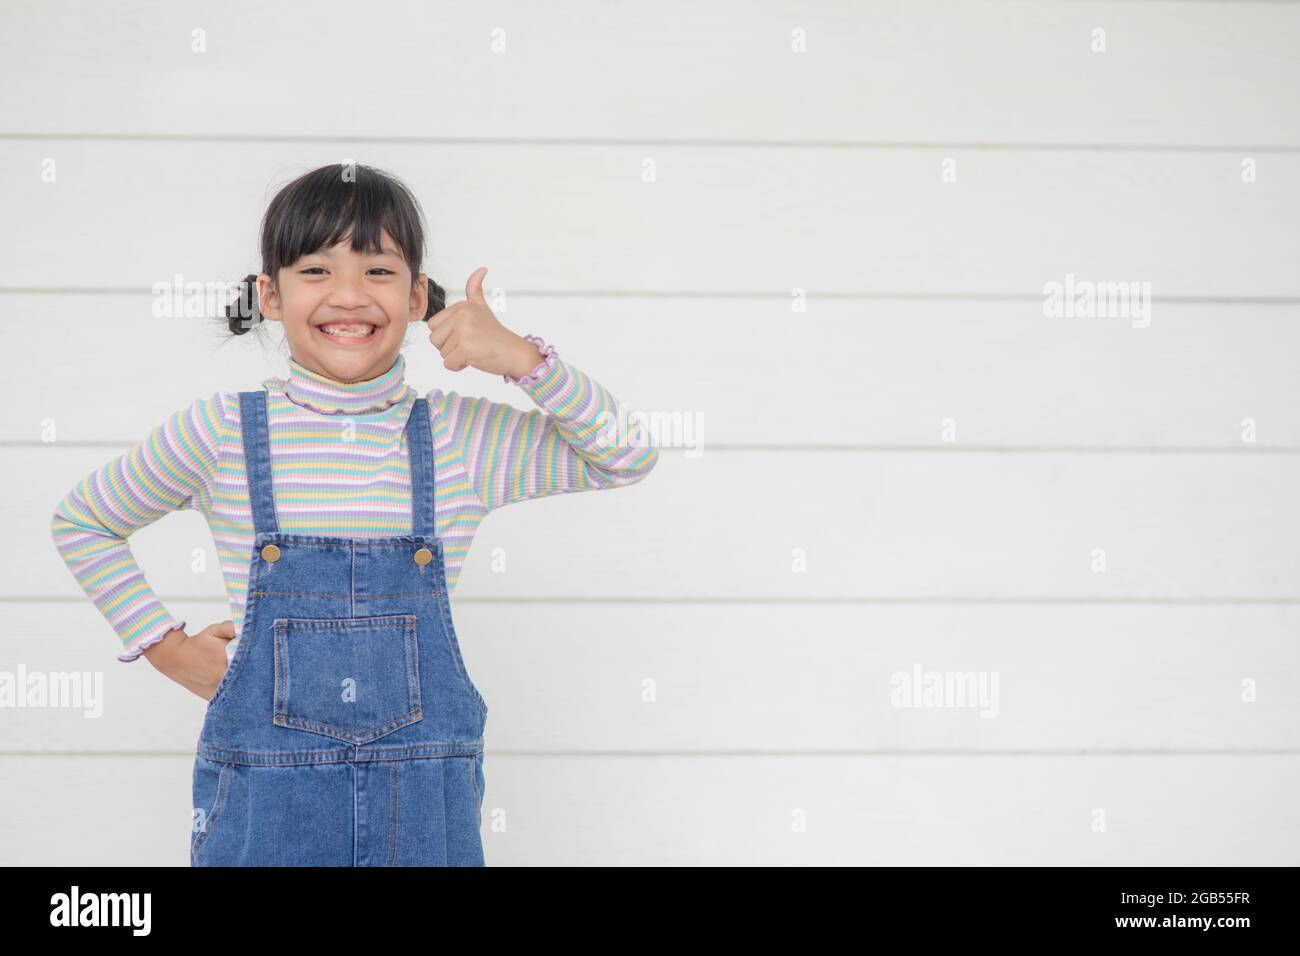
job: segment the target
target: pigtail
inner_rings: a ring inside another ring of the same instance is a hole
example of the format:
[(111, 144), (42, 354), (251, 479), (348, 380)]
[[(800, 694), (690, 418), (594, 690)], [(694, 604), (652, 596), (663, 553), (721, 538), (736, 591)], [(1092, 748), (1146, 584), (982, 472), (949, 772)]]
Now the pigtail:
[(244, 334), (263, 319), (258, 306), (257, 284), (258, 274), (249, 274), (239, 283), (239, 293), (235, 300), (228, 304), (225, 311), (229, 331), (236, 335)]
[(428, 301), (424, 318), (426, 320), (444, 309), (446, 305), (445, 300), (445, 291), (430, 278), (427, 280), (428, 290)]

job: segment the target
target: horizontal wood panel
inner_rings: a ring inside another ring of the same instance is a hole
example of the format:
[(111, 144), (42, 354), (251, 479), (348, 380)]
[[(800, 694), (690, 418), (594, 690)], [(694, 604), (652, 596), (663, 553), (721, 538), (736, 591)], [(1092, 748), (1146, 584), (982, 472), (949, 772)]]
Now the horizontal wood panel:
[[(312, 3), (310, 43), (285, 42), (303, 31), (304, 6), (232, 3), (197, 13), (190, 5), (126, 0), (107, 10), (65, 0), (0, 12), (0, 59), (7, 73), (40, 81), (0, 84), (5, 131), (290, 136), (396, 136), (921, 141), (1298, 145), (1294, 125), (1278, 121), (1292, 112), (1300, 74), (1293, 53), (1300, 31), (1300, 11), (1290, 4), (1209, 4), (961, 2), (786, 3), (618, 5), (616, 15), (599, 2), (439, 4), (436, 9), (412, 2), (376, 4), (376, 16), (362, 17), (345, 1)], [(311, 81), (276, 109), (251, 109), (290, 76)], [(1106, 30), (1106, 53), (1092, 53), (1093, 30)], [(795, 30), (806, 36), (805, 54), (791, 53)], [(191, 52), (194, 30), (205, 31), (203, 53)]]
[[(388, 168), (405, 179), (423, 204), (430, 226), (427, 271), (457, 294), (475, 267), (488, 265), (487, 290), (557, 292), (758, 292), (782, 297), (856, 293), (990, 294), (1041, 297), (1046, 282), (1149, 282), (1151, 296), (1271, 297), (1300, 295), (1300, 153), (1263, 157), (1257, 182), (1242, 183), (1240, 155), (1229, 154), (911, 149), (861, 150), (655, 146), (357, 144), (344, 140), (305, 144), (0, 140), (0, 208), (23, 226), (0, 237), (0, 288), (152, 288), (159, 282), (227, 283), (260, 268), (256, 236), (266, 205), (281, 185), (315, 166), (350, 158)], [(111, 223), (121, 241), (97, 242), (70, 267), (67, 240), (96, 223)], [(953, 153), (958, 181), (942, 182), (942, 162)], [(55, 160), (56, 182), (42, 181), (43, 163)], [(654, 162), (656, 182), (642, 181), (645, 160)]]
[[(1300, 749), (1300, 606), (1136, 607), (1092, 606), (735, 606), (584, 604), (499, 604), (468, 602), (455, 605), (455, 625), (468, 671), (489, 703), (487, 746), (517, 752), (908, 751), (1187, 751)], [(90, 604), (4, 604), (7, 633), (0, 670), (47, 680), (75, 678), (90, 696), (7, 711), (0, 748), (9, 751), (192, 751), (201, 729), (205, 702), (158, 672), (149, 661), (117, 662), (118, 640)], [(899, 696), (917, 674), (983, 682), (986, 698), (944, 698), (942, 707)], [(174, 602), (190, 633), (229, 615), (223, 602)]]
[[(698, 456), (670, 449), (650, 476), (631, 487), (520, 502), (492, 512), (479, 529), (456, 593), (471, 596), (536, 597), (861, 598), (1156, 599), (1235, 598), (1295, 600), (1300, 593), (1300, 456), (1187, 454), (1110, 455), (889, 452), (717, 452)], [(2, 467), (24, 477), (0, 503), (12, 543), (0, 558), (0, 596), (80, 595), (49, 536), (49, 519), (60, 498), (88, 472), (113, 457), (106, 449), (53, 446), (3, 449)], [(174, 597), (216, 597), (224, 593), (210, 533), (201, 515), (189, 511), (171, 514), (131, 536), (131, 547), (158, 593)], [(195, 549), (205, 549), (206, 571), (193, 571)]]
[[(1300, 305), (1157, 303), (1145, 329), (1121, 318), (1045, 318), (1037, 301), (813, 300), (807, 313), (791, 313), (787, 300), (512, 297), (499, 318), (520, 334), (541, 334), (569, 363), (593, 376), (629, 408), (652, 416), (661, 447), (704, 448), (719, 444), (806, 445), (912, 445), (961, 450), (970, 446), (1137, 448), (1300, 449), (1300, 395), (1293, 356), (1300, 354)], [(0, 352), (57, 356), (57, 361), (17, 364), (0, 383), (0, 403), (11, 412), (0, 420), (0, 439), (40, 442), (52, 422), (57, 442), (119, 442), (124, 448), (194, 400), (216, 392), (255, 388), (269, 375), (285, 375), (287, 352), (278, 328), (267, 327), (264, 339), (227, 341), (215, 322), (152, 317), (149, 295), (10, 295), (0, 299), (20, 321), (0, 321)], [(405, 351), (408, 381), (423, 392), (433, 387), (504, 401), (527, 410), (537, 407), (526, 393), (478, 370), (448, 373), (420, 326), (411, 330)]]
[[(1300, 825), (1291, 809), (1300, 798), (1300, 758), (1291, 756), (1039, 757), (524, 757), (488, 754), (485, 761), (484, 844), (487, 865), (1059, 865), (1180, 866), (1295, 865), (1300, 859)], [(192, 757), (0, 757), (0, 853), (10, 865), (188, 865)], [(87, 804), (91, 795), (96, 805), (111, 804), (112, 826)]]

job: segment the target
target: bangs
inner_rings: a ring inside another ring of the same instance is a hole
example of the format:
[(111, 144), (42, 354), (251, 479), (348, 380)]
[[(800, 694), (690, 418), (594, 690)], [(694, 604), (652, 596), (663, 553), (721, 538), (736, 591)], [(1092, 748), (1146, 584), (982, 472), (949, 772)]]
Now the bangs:
[(380, 253), (383, 230), (388, 232), (409, 267), (413, 278), (419, 273), (424, 256), (424, 225), (421, 210), (408, 188), (398, 178), (368, 166), (334, 164), (309, 172), (283, 189), (268, 208), (263, 223), (261, 242), (265, 271), (275, 279), (279, 269), (291, 266), (304, 256), (330, 248), (350, 234), (352, 250), (359, 253)]

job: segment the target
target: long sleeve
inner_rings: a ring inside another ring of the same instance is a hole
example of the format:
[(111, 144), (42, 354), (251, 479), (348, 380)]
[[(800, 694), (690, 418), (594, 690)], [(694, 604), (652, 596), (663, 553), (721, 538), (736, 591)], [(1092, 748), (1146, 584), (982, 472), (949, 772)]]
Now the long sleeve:
[(658, 453), (640, 416), (619, 404), (613, 395), (589, 376), (563, 361), (553, 348), (530, 336), (542, 346), (543, 361), (531, 372), (519, 379), (504, 378), (526, 391), (539, 408), (525, 412), (509, 404), (435, 390), (429, 393), (430, 401), (440, 404), (474, 487), (486, 511), (522, 500), (556, 494), (630, 485), (645, 478), (658, 462)]
[(122, 652), (117, 659), (126, 662), (137, 660), (143, 650), (185, 623), (167, 612), (144, 577), (125, 539), (133, 532), (172, 511), (192, 508), (207, 510), (211, 504), (221, 438), (226, 425), (224, 403), (220, 392), (176, 413), (121, 456), (88, 474), (62, 498), (51, 517), (50, 528), (55, 545), (77, 582), (122, 640)]

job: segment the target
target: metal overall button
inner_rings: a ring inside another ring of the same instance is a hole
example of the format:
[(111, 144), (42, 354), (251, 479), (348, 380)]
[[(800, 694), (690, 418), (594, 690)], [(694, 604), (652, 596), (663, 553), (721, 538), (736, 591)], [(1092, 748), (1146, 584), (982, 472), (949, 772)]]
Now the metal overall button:
[(359, 745), (363, 745), (423, 719), (418, 656), (416, 615), (387, 615), (381, 616), (323, 619), (275, 619), (274, 624), (274, 725), (308, 731)]
[(424, 566), (429, 564), (433, 558), (432, 552), (427, 548), (422, 547), (414, 553), (414, 560), (417, 565)]
[(280, 549), (274, 544), (267, 544), (261, 550), (260, 554), (265, 561), (273, 563), (279, 559), (281, 555)]

